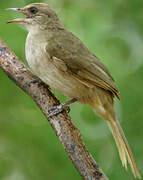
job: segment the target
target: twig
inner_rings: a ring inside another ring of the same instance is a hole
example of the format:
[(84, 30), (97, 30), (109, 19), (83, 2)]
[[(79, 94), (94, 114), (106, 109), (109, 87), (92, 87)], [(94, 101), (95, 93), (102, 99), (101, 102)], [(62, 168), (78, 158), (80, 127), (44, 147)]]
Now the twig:
[(31, 97), (36, 103), (44, 114), (56, 133), (63, 146), (74, 165), (82, 177), (83, 179), (90, 180), (107, 180), (107, 178), (97, 164), (86, 148), (82, 140), (81, 135), (79, 131), (73, 124), (70, 117), (68, 116), (66, 112), (63, 112), (55, 116), (48, 118), (48, 112), (47, 110), (51, 107), (56, 104), (56, 105), (60, 103), (59, 102), (51, 92), (49, 91), (48, 86), (43, 83), (34, 83), (35, 78), (34, 76), (29, 70), (2, 41), (1, 39), (0, 42), (0, 66), (3, 70), (9, 77), (12, 80)]

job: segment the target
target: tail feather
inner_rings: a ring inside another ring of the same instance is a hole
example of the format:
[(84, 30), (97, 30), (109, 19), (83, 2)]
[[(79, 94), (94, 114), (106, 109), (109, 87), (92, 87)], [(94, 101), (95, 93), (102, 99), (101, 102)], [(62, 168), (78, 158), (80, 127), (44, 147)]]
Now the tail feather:
[(136, 179), (137, 178), (141, 179), (141, 176), (139, 172), (135, 161), (132, 153), (128, 143), (126, 139), (122, 129), (118, 122), (119, 121), (112, 120), (108, 121), (107, 120), (110, 129), (112, 133), (115, 140), (116, 144), (118, 148), (119, 153), (122, 163), (122, 164), (127, 170), (127, 159), (131, 167), (133, 173)]
[(115, 140), (119, 153), (119, 154), (123, 167), (125, 167), (126, 170), (127, 168), (127, 161), (128, 161), (131, 167), (131, 169), (135, 177), (141, 179), (141, 176), (138, 169), (134, 158), (130, 148), (123, 131), (116, 118), (114, 110), (114, 106), (113, 95), (112, 93), (103, 89), (96, 87), (96, 89), (94, 89), (95, 96), (91, 96), (93, 97), (89, 100), (85, 102), (92, 107), (97, 114), (107, 122)]

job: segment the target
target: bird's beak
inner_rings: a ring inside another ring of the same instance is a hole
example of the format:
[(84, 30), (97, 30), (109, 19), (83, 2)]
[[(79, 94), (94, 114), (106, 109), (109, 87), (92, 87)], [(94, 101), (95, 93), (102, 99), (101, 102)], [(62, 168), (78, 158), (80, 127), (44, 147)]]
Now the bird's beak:
[(6, 23), (27, 23), (26, 19), (28, 19), (29, 18), (27, 14), (24, 12), (22, 8), (8, 8), (5, 10), (11, 10), (19, 12), (27, 16), (25, 17), (27, 18), (19, 18), (12, 20), (11, 20)]
[(9, 8), (5, 9), (8, 10), (19, 11), (17, 12), (21, 11), (21, 8)]

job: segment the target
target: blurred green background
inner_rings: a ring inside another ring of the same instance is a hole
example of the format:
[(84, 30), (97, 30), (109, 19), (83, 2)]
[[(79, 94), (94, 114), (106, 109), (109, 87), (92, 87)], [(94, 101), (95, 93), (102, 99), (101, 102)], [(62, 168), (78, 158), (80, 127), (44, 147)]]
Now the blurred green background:
[[(121, 93), (121, 102), (116, 101), (116, 109), (118, 118), (123, 128), (136, 159), (139, 168), (143, 177), (143, 84), (143, 7), (143, 1), (139, 0), (120, 0), (116, 1), (112, 0), (51, 0), (42, 2), (48, 2), (57, 12), (67, 28), (79, 37), (88, 46), (90, 50), (96, 54), (108, 68), (115, 79), (118, 87)], [(72, 164), (52, 129), (47, 121), (33, 101), (6, 76), (0, 68), (0, 180), (68, 180), (76, 180), (81, 178)], [(81, 132), (84, 141), (90, 152), (94, 157), (107, 176), (111, 179), (122, 180), (120, 179), (133, 180), (134, 178), (130, 169), (126, 172), (121, 164), (114, 141), (105, 122), (95, 115), (89, 107), (80, 105), (76, 103), (71, 106), (71, 116), (75, 124)], [(32, 0), (0, 0), (0, 36), (16, 54), (20, 59), (26, 63), (24, 49), (27, 32), (24, 28), (17, 24), (5, 24), (5, 22), (21, 15), (15, 12), (5, 11), (5, 8), (12, 7), (22, 7), (30, 3), (40, 1)], [(61, 101), (65, 101), (67, 99), (58, 92), (54, 92)]]

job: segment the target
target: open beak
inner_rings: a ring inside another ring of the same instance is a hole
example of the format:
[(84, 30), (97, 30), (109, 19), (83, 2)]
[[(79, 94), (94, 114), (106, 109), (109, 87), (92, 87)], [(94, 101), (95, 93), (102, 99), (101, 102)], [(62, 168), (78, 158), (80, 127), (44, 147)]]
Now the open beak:
[(19, 12), (27, 16), (24, 18), (19, 18), (12, 20), (11, 20), (6, 23), (27, 23), (27, 21), (25, 21), (31, 17), (27, 17), (29, 16), (21, 9), (23, 8), (8, 8), (5, 10), (11, 10)]

